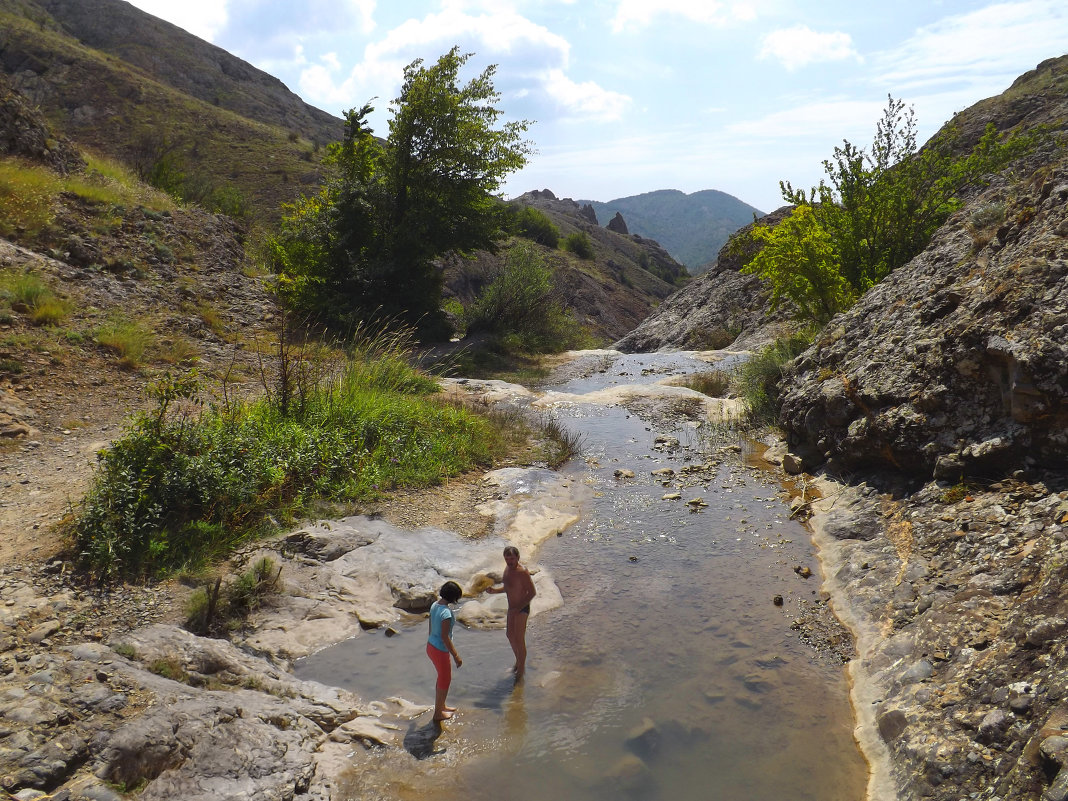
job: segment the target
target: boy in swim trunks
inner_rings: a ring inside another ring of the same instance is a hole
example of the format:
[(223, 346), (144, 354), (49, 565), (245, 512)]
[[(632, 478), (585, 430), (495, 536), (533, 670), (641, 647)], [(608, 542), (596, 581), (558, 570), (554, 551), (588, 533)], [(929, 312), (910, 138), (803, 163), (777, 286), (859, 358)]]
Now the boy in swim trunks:
[(503, 575), (502, 587), (490, 587), (486, 592), (495, 593), (506, 593), (508, 600), (507, 622), (506, 633), (514, 653), (516, 661), (513, 670), (517, 679), (523, 676), (525, 669), (526, 654), (525, 633), (530, 611), (530, 603), (537, 594), (529, 571), (519, 563), (519, 552), (515, 546), (507, 546), (503, 553), (506, 565)]

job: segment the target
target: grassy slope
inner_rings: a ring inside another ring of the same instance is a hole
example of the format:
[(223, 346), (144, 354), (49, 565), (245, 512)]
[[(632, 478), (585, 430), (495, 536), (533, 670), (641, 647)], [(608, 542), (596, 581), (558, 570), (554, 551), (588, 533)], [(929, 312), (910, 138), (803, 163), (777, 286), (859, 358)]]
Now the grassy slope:
[(166, 138), (177, 145), (188, 173), (204, 174), (217, 183), (230, 183), (250, 200), (256, 217), (269, 220), (277, 217), (279, 205), (319, 182), (318, 158), (309, 140), (291, 141), (290, 130), (254, 121), (192, 97), (156, 81), (147, 74), (114, 57), (85, 47), (69, 36), (41, 26), (15, 13), (0, 12), (0, 40), (4, 68), (12, 74), (14, 84), (38, 105), (52, 125), (82, 146), (136, 166), (140, 142), (146, 138)]

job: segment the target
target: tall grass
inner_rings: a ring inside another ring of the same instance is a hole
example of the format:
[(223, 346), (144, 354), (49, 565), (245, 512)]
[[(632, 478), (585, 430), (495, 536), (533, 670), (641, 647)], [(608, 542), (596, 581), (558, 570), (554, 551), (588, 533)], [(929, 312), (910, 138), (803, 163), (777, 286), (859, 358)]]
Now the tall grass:
[(61, 189), (62, 183), (58, 176), (44, 168), (28, 166), (13, 160), (0, 161), (0, 235), (7, 237), (35, 237), (54, 219), (53, 199)]
[(298, 415), (281, 415), (278, 405), (266, 399), (245, 404), (234, 402), (223, 408), (199, 405), (200, 393), (194, 377), (165, 378), (153, 386), (156, 409), (142, 415), (102, 456), (94, 482), (71, 527), (74, 544), (86, 567), (102, 577), (156, 575), (198, 566), (222, 556), (236, 545), (276, 525), (300, 517), (316, 499), (360, 501), (400, 486), (427, 486), (491, 461), (501, 440), (491, 423), (466, 409), (438, 401), (431, 392), (437, 384), (378, 346), (364, 346), (340, 372), (322, 378), (308, 393)]
[(31, 273), (19, 273), (11, 271), (0, 272), (0, 299), (12, 308), (27, 313), (31, 322), (35, 325), (57, 325), (63, 321), (70, 312), (70, 302), (56, 296), (50, 286), (38, 275)]
[(746, 404), (748, 424), (753, 427), (776, 425), (781, 407), (781, 393), (780, 384), (785, 366), (808, 347), (813, 340), (814, 332), (804, 331), (778, 339), (745, 361), (738, 370), (738, 379), (739, 390)]
[(115, 316), (99, 327), (95, 334), (95, 342), (117, 354), (122, 366), (133, 369), (143, 364), (148, 353), (155, 343), (155, 337), (150, 327), (140, 320)]

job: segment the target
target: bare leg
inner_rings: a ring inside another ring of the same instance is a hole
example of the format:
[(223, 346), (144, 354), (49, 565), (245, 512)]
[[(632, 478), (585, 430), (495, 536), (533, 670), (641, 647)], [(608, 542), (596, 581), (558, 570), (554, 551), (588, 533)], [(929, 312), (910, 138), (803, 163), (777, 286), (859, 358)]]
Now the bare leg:
[(524, 612), (509, 610), (507, 620), (507, 635), (516, 659), (515, 665), (513, 669), (517, 678), (524, 674), (526, 657), (525, 632), (529, 614)]
[(456, 709), (450, 708), (445, 705), (448, 689), (435, 687), (435, 703), (433, 719), (436, 721), (440, 721), (448, 719), (452, 717)]

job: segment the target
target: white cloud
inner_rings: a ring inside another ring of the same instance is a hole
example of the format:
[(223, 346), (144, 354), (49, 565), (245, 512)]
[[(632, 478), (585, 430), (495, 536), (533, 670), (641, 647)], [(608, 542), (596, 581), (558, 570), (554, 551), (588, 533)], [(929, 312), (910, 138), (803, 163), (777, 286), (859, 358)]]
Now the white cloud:
[(728, 4), (714, 0), (618, 0), (617, 10), (611, 24), (612, 30), (617, 33), (629, 28), (642, 28), (649, 25), (657, 16), (677, 16), (689, 21), (707, 25), (720, 26), (737, 21), (750, 21), (757, 15), (753, 3), (736, 2)]
[(479, 64), (498, 63), (500, 67), (494, 77), (495, 85), (504, 97), (530, 105), (560, 109), (570, 118), (617, 119), (630, 101), (626, 96), (603, 88), (592, 81), (577, 81), (567, 74), (571, 45), (565, 38), (512, 11), (498, 11), (473, 15), (448, 7), (443, 11), (418, 19), (409, 19), (365, 47), (362, 60), (345, 76), (335, 62), (322, 59), (304, 68), (300, 80), (301, 93), (312, 103), (349, 107), (363, 102), (373, 93), (390, 86), (388, 102), (400, 85), (404, 66), (419, 57), (429, 61), (457, 44), (463, 52), (476, 52)]
[(207, 41), (212, 41), (218, 32), (224, 28), (229, 18), (227, 0), (185, 0), (180, 3), (175, 3), (171, 0), (134, 0), (133, 4), (148, 13), (166, 20)]
[(568, 116), (587, 118), (599, 121), (614, 121), (620, 119), (625, 108), (630, 104), (631, 100), (628, 96), (603, 89), (594, 82), (575, 83), (560, 70), (550, 70), (544, 77), (542, 87), (557, 104), (562, 107)]
[(880, 53), (875, 60), (881, 69), (879, 82), (892, 88), (895, 93), (947, 84), (1004, 76), (1006, 82), (1020, 74), (1020, 64), (1033, 60), (1032, 67), (1045, 58), (1063, 55), (1068, 37), (1068, 7), (1060, 0), (1027, 0), (1023, 2), (998, 3), (976, 11), (945, 18), (931, 25), (920, 28), (900, 47)]
[(850, 58), (861, 59), (854, 47), (850, 35), (843, 32), (815, 32), (803, 24), (790, 28), (773, 31), (764, 38), (759, 56), (763, 59), (770, 57), (778, 59), (790, 72), (812, 63), (846, 60)]

